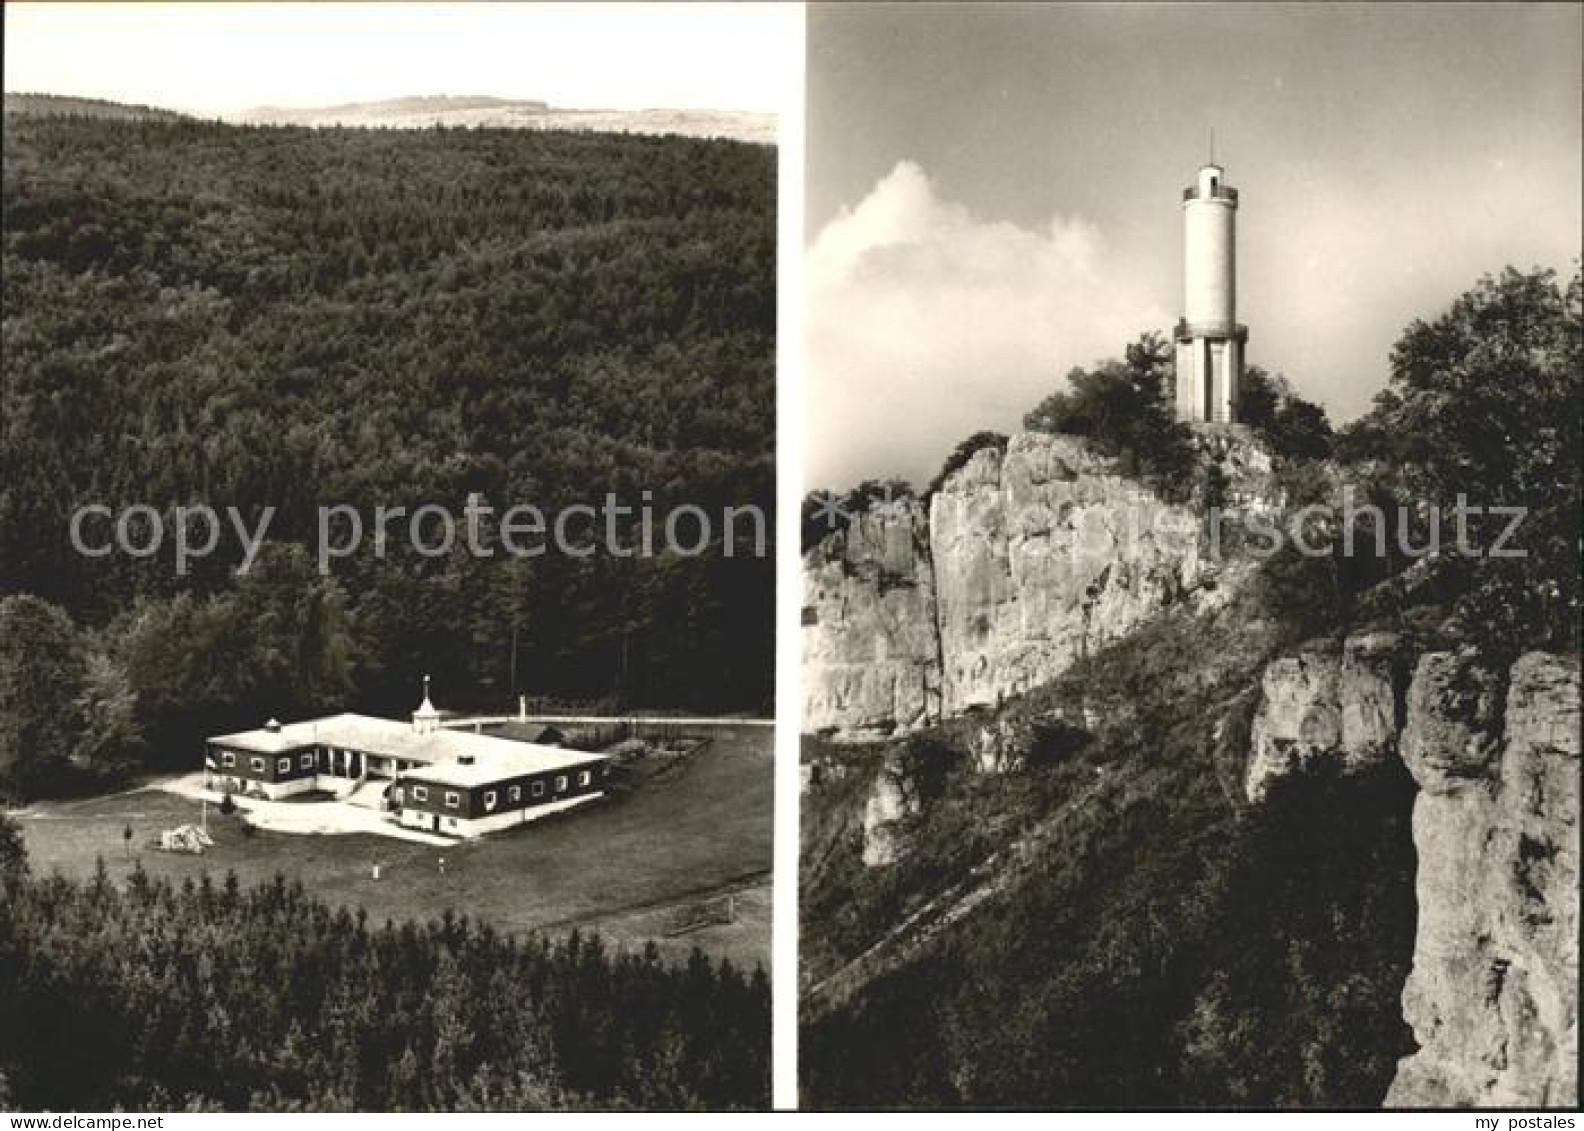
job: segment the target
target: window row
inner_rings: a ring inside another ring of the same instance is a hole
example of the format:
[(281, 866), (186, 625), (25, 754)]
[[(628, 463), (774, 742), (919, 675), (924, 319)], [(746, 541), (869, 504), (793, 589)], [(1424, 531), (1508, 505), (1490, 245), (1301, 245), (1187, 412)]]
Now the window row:
[[(499, 799), (498, 790), (487, 790), (482, 797), (486, 811), (496, 809)], [(523, 796), (523, 786), (513, 785), (507, 789), (508, 802), (513, 805), (521, 804)], [(429, 796), (428, 787), (414, 784), (410, 787), (412, 799), (420, 802), (427, 801)], [(444, 791), (443, 802), (446, 808), (459, 808), (461, 795), (455, 791)], [(530, 782), (530, 798), (539, 798), (545, 795), (546, 783), (542, 781)], [(554, 793), (564, 793), (569, 787), (568, 775), (557, 775), (554, 780)], [(592, 772), (585, 770), (576, 774), (576, 782), (579, 787), (586, 787), (592, 783)]]
[[(316, 755), (310, 752), (300, 755), (299, 764), (301, 769), (308, 770), (316, 768)], [(289, 773), (293, 767), (290, 756), (283, 756), (277, 759), (277, 771), (282, 774)], [(226, 769), (236, 766), (236, 754), (232, 752), (221, 752), (220, 765)], [(263, 773), (266, 769), (266, 759), (262, 757), (252, 757), (249, 762), (252, 772)]]
[[(314, 770), (317, 765), (317, 757), (314, 752), (300, 754), (299, 764), (302, 770)], [(507, 790), (509, 804), (517, 805), (522, 801), (522, 785), (512, 785)], [(592, 771), (584, 770), (576, 773), (576, 783), (579, 788), (590, 786), (593, 776)], [(484, 795), (485, 810), (494, 810), (498, 801), (498, 791), (489, 789)], [(456, 808), (460, 807), (460, 795), (454, 791), (445, 791), (444, 800), (445, 807)], [(237, 754), (225, 750), (220, 756), (220, 766), (228, 768), (236, 766)], [(554, 780), (554, 792), (563, 793), (570, 787), (568, 775), (557, 775)], [(267, 765), (265, 757), (252, 757), (249, 764), (252, 772), (263, 774)], [(546, 784), (542, 781), (530, 782), (531, 798), (539, 798), (545, 796)], [(292, 761), (288, 755), (277, 759), (277, 773), (286, 774), (291, 773)], [(420, 784), (411, 787), (412, 797), (418, 801), (427, 801), (428, 789)], [(608, 765), (601, 770), (602, 776), (610, 774)]]

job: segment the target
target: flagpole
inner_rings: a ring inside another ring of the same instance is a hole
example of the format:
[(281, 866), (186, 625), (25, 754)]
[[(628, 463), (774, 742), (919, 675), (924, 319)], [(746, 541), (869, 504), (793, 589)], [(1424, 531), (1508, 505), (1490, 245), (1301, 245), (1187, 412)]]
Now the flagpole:
[(207, 836), (207, 792), (213, 788), (213, 778), (219, 767), (214, 763), (212, 751), (205, 751), (204, 787), (201, 793), (201, 826), (203, 831)]

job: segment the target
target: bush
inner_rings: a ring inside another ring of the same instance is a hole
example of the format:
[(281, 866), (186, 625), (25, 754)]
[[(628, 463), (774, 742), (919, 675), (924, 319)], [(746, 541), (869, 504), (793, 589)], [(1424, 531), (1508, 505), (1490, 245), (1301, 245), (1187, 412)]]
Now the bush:
[(1246, 368), (1239, 392), (1239, 419), (1261, 436), (1278, 455), (1296, 459), (1321, 459), (1332, 453), (1333, 431), (1324, 409), (1298, 396), (1283, 375), (1269, 373), (1257, 366)]
[(926, 497), (932, 496), (941, 488), (949, 477), (966, 466), (976, 453), (982, 450), (993, 449), (1004, 453), (1010, 438), (1002, 433), (991, 431), (979, 431), (958, 444), (926, 489)]
[(1138, 476), (1164, 497), (1181, 502), (1191, 495), (1194, 458), (1190, 430), (1176, 420), (1170, 397), (1174, 370), (1170, 347), (1159, 334), (1148, 333), (1126, 348), (1124, 361), (1106, 361), (1089, 370), (1077, 367), (1068, 374), (1069, 390), (1054, 392), (1026, 415), (1022, 424), (1029, 431), (1084, 436), (1103, 452), (1118, 457), (1124, 471)]
[[(1547, 648), (1574, 652), (1579, 646), (1580, 600), (1581, 414), (1584, 410), (1584, 274), (1576, 274), (1564, 289), (1552, 270), (1521, 272), (1508, 268), (1500, 277), (1486, 277), (1433, 321), (1417, 320), (1407, 328), (1393, 349), (1391, 378), (1370, 412), (1341, 435), (1338, 453), (1372, 482), (1372, 489), (1417, 515), (1449, 515), (1460, 497), (1481, 508), (1514, 508), (1526, 515), (1507, 549), (1521, 557), (1481, 558), (1463, 573), (1463, 590), (1449, 597), (1470, 628), (1500, 649)], [(1505, 513), (1474, 519), (1471, 543), (1489, 550), (1509, 520)], [(1414, 541), (1423, 545), (1423, 519)]]

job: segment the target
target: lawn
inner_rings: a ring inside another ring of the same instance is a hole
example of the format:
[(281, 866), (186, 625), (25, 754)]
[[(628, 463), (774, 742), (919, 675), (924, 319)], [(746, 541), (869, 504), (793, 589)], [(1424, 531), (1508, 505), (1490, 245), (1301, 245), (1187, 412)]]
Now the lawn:
[[(708, 728), (712, 743), (662, 773), (641, 773), (634, 791), (476, 841), (440, 848), (369, 835), (301, 835), (250, 830), (209, 806), (209, 829), (217, 844), (203, 857), (164, 854), (146, 847), (161, 829), (199, 820), (201, 804), (153, 788), (79, 801), (39, 804), (17, 814), (35, 871), (87, 875), (101, 856), (114, 876), (124, 875), (137, 860), (150, 873), (177, 878), (232, 871), (246, 884), (278, 874), (296, 879), (328, 901), (364, 908), (375, 922), (434, 916), (448, 908), (489, 922), (505, 931), (593, 929), (631, 947), (652, 938), (669, 954), (683, 956), (694, 946), (738, 963), (770, 965), (769, 873), (772, 856), (772, 732), (767, 728), (720, 726)], [(738, 921), (673, 939), (663, 935), (676, 921), (675, 908), (699, 897), (736, 891)], [(123, 830), (130, 825), (134, 834), (130, 858), (123, 845)]]

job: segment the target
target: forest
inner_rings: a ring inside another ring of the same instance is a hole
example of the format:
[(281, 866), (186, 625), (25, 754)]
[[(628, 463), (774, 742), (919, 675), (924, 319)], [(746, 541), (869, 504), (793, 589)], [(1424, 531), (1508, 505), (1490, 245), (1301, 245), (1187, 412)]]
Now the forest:
[[(1181, 605), (1003, 707), (883, 743), (844, 748), (810, 736), (806, 753), (835, 784), (802, 803), (801, 953), (805, 991), (820, 984), (958, 883), (994, 885), (986, 901), (843, 996), (806, 992), (801, 1013), (802, 1102), (813, 1107), (1077, 1107), (1306, 1108), (1376, 1108), (1413, 1041), (1400, 1005), (1417, 922), (1412, 780), (1397, 760), (1351, 776), (1320, 772), (1288, 782), (1259, 806), (1244, 805), (1243, 772), (1265, 664), (1301, 644), (1386, 628), (1421, 650), (1473, 648), (1500, 665), (1531, 649), (1577, 654), (1580, 644), (1581, 413), (1584, 409), (1584, 276), (1505, 269), (1403, 330), (1391, 355), (1389, 377), (1368, 414), (1337, 431), (1274, 377), (1256, 375), (1250, 423), (1272, 449), (1289, 506), (1333, 502), (1340, 486), (1412, 516), (1411, 545), (1425, 546), (1425, 524), (1462, 495), (1481, 505), (1524, 508), (1516, 556), (1350, 557), (1340, 547), (1311, 558), (1289, 547), (1268, 559), (1224, 607), (1199, 615)], [(1140, 443), (1163, 429), (1156, 354), (1147, 338), (1120, 360), (1080, 372), (1030, 414), (1025, 426), (1091, 436), (1147, 482), (1166, 469), (1165, 449)], [(904, 767), (923, 800), (904, 825), (907, 848), (888, 868), (863, 866), (863, 802), (883, 758)], [(992, 725), (1021, 736), (1019, 771), (976, 773), (973, 738)], [(1490, 547), (1495, 525), (1476, 518), (1472, 544)], [(989, 433), (970, 438), (949, 461), (999, 438)]]
[(527, 1111), (618, 1109), (761, 1108), (769, 1099), (769, 984), (762, 969), (748, 975), (698, 953), (681, 966), (664, 963), (652, 946), (639, 953), (612, 952), (594, 935), (512, 938), (452, 913), (433, 921), (371, 924), (364, 915), (330, 907), (282, 878), (250, 889), (206, 874), (177, 886), (135, 870), (123, 886), (99, 874), (83, 881), (31, 875), (17, 826), (0, 814), (0, 1018), (0, 1110)]
[[(473, 492), (494, 508), (597, 503), (609, 492), (631, 507), (758, 505), (774, 535), (775, 152), (725, 141), (530, 130), (320, 130), (10, 112), (3, 137), (3, 363), (0, 368), (0, 588), (4, 674), (0, 678), (0, 787), (20, 797), (72, 787), (133, 766), (193, 765), (197, 735), (330, 709), (406, 712), (426, 671), (445, 706), (505, 708), (519, 695), (622, 707), (761, 710), (772, 695), (773, 555), (727, 554), (717, 540), (696, 556), (511, 558), (423, 557), (398, 539), (385, 557), (354, 553), (321, 577), (312, 558), (318, 508), (439, 505), (458, 515)], [(246, 575), (231, 541), (179, 578), (168, 556), (84, 558), (69, 544), (70, 515), (89, 504), (233, 507), (253, 525), (272, 506), (271, 541)], [(69, 678), (51, 688), (16, 667), (38, 662)]]

